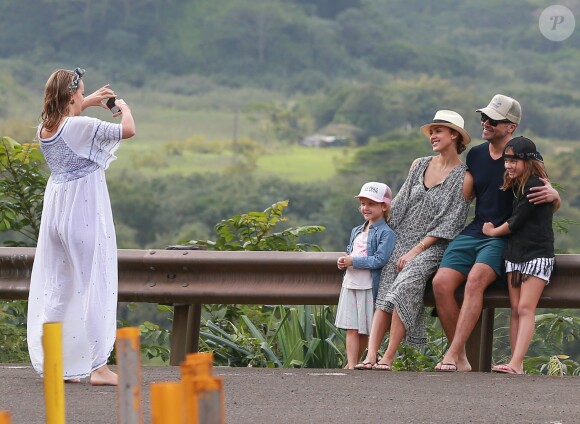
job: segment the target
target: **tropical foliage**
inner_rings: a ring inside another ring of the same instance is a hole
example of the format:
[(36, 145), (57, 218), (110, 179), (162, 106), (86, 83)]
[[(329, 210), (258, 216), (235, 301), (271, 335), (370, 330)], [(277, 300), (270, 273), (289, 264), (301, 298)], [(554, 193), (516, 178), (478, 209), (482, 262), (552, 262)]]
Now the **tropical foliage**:
[(28, 352), (26, 340), (26, 316), (25, 314), (26, 302), (22, 301), (4, 301), (0, 300), (0, 363), (13, 362), (28, 362)]
[(322, 231), (325, 227), (319, 226), (304, 226), (296, 228), (291, 228), (278, 232), (272, 232), (273, 228), (280, 222), (286, 221), (286, 218), (282, 217), (284, 210), (288, 205), (288, 201), (279, 201), (262, 212), (251, 212), (234, 216), (228, 220), (223, 220), (214, 227), (218, 237), (216, 241), (207, 241), (193, 240), (189, 243), (213, 250), (228, 251), (246, 250), (267, 251), (321, 251), (317, 245), (311, 244), (298, 243), (298, 237)]
[(21, 144), (8, 137), (1, 137), (0, 142), (0, 232), (9, 231), (20, 236), (20, 240), (5, 240), (4, 244), (10, 246), (35, 246), (38, 236), (42, 211), (43, 197), (47, 179), (46, 173), (42, 166), (44, 160), (37, 144)]
[[(221, 304), (222, 308), (216, 310), (207, 306), (205, 313), (211, 316), (206, 320), (201, 336), (201, 349), (213, 352), (217, 364), (232, 366), (287, 367), (329, 368), (337, 368), (342, 362), (343, 357), (344, 337), (333, 325), (334, 315), (334, 308), (327, 306), (275, 306), (245, 307), (255, 318), (251, 318), (238, 306), (227, 306), (230, 319), (223, 317), (224, 308)], [(255, 321), (257, 316), (259, 322)]]
[[(553, 310), (538, 310), (535, 318), (536, 326), (535, 333), (524, 361), (524, 369), (527, 374), (570, 375), (580, 375), (580, 358), (571, 357), (568, 353), (575, 352), (580, 344), (580, 319), (574, 310), (562, 310), (554, 312)], [(494, 336), (494, 346), (493, 355), (495, 363), (505, 363), (510, 357), (509, 320), (509, 310), (500, 310), (495, 314), (496, 326)]]
[[(205, 307), (210, 316), (205, 318), (204, 328), (201, 334), (201, 347), (212, 351), (218, 363), (240, 366), (317, 367), (337, 367), (341, 350), (336, 347), (335, 340), (344, 342), (344, 338), (333, 325), (333, 308), (327, 306), (265, 307), (244, 307), (248, 311), (253, 311), (250, 315), (263, 321), (256, 326), (250, 317), (235, 305), (220, 305), (216, 315), (212, 317), (211, 312), (216, 311), (211, 307)], [(299, 237), (325, 230), (320, 226), (309, 226), (287, 229), (280, 232), (273, 232), (274, 227), (287, 219), (282, 216), (289, 201), (279, 201), (262, 212), (251, 212), (233, 217), (222, 221), (214, 227), (219, 239), (215, 241), (203, 241), (195, 240), (190, 243), (216, 250), (321, 251), (317, 245), (297, 242)], [(263, 315), (256, 313), (260, 309)]]
[[(6, 246), (35, 246), (38, 238), (42, 208), (42, 200), (47, 178), (42, 166), (43, 158), (36, 144), (20, 144), (8, 137), (0, 137), (0, 232), (7, 232), (14, 236), (15, 240), (10, 239), (3, 241)], [(23, 362), (28, 360), (25, 319), (26, 301), (0, 301), (0, 362)]]

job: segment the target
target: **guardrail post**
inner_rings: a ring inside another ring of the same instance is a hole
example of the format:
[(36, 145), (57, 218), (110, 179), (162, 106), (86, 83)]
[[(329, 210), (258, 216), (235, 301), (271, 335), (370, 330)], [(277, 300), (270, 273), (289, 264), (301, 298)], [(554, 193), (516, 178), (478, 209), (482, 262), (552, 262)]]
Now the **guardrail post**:
[(187, 334), (186, 343), (186, 354), (193, 353), (197, 353), (199, 350), (199, 341), (201, 322), (201, 318), (202, 304), (194, 304), (190, 306), (188, 316)]
[(202, 304), (196, 304), (191, 305), (187, 304), (174, 304), (174, 313), (171, 340), (170, 365), (178, 366), (185, 358), (186, 354), (198, 352), (199, 346), (199, 338)]
[(480, 343), (480, 370), (484, 372), (491, 372), (492, 355), (494, 335), (494, 328), (495, 308), (485, 308), (482, 312), (482, 330)]
[(171, 337), (170, 365), (177, 366), (184, 360), (187, 348), (186, 346), (187, 340), (187, 334), (190, 304), (174, 304), (173, 307), (174, 312)]
[(472, 371), (480, 372), (491, 371), (492, 350), (493, 344), (494, 308), (483, 308), (482, 313), (466, 344), (466, 351), (468, 359), (472, 367)]

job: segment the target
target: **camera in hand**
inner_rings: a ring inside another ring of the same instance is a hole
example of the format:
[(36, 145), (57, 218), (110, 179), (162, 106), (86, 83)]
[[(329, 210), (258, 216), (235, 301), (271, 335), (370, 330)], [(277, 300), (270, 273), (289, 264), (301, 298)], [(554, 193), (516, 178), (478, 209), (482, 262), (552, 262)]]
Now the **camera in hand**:
[(107, 99), (106, 105), (111, 111), (114, 114), (121, 112), (120, 108), (115, 104), (115, 97), (114, 97)]

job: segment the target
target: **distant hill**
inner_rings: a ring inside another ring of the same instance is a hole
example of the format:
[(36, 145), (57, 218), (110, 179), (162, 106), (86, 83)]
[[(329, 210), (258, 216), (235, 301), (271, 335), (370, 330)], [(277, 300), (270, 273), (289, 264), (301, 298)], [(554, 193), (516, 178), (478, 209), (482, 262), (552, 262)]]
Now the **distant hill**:
[[(207, 84), (195, 89), (209, 89), (213, 86), (265, 88), (289, 96), (320, 93), (331, 95), (356, 83), (364, 83), (380, 94), (384, 111), (394, 117), (405, 114), (422, 122), (433, 107), (417, 107), (434, 93), (420, 83), (427, 78), (434, 84), (441, 83), (464, 92), (463, 102), (443, 104), (453, 98), (433, 99), (428, 102), (451, 108), (465, 107), (464, 114), (483, 104), (497, 91), (519, 98), (525, 108), (522, 129), (543, 136), (574, 140), (580, 132), (577, 108), (580, 104), (579, 81), (580, 38), (576, 32), (564, 42), (549, 41), (539, 30), (538, 21), (541, 11), (553, 3), (539, 0), (481, 1), (441, 0), (435, 3), (418, 0), (218, 0), (126, 0), (119, 2), (100, 2), (88, 0), (17, 1), (1, 0), (0, 5), (0, 25), (3, 35), (0, 39), (0, 91), (18, 100), (16, 85), (26, 87), (37, 95), (49, 72), (56, 67), (83, 66), (104, 80), (147, 90), (166, 89), (182, 76), (195, 75), (207, 79)], [(399, 98), (398, 112), (389, 106), (389, 97), (403, 84), (411, 87), (398, 93), (414, 103), (408, 109)], [(320, 127), (334, 122), (360, 126), (360, 122), (349, 121), (349, 114), (334, 110), (330, 120), (317, 120)], [(170, 89), (185, 95), (196, 95), (188, 85), (174, 86)], [(369, 137), (398, 123), (367, 130)], [(10, 109), (2, 104), (0, 118), (10, 116)], [(580, 3), (569, 8), (574, 13), (580, 12)]]

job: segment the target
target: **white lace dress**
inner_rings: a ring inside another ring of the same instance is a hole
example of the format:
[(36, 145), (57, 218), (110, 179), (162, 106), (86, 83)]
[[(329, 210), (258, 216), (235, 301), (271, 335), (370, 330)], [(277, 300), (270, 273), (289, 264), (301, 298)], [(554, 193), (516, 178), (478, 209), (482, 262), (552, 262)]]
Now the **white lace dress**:
[(42, 325), (47, 322), (63, 322), (63, 356), (64, 378), (68, 379), (88, 376), (94, 370), (105, 364), (113, 348), (116, 334), (116, 315), (118, 284), (117, 269), (117, 248), (111, 208), (105, 177), (105, 172), (120, 144), (122, 129), (121, 125), (81, 116), (67, 118), (54, 137), (47, 139), (40, 138), (40, 127), (38, 133), (40, 146), (51, 171), (45, 192), (40, 232), (32, 273), (28, 307), (27, 328), (28, 346), (32, 365), (39, 374), (43, 375)]

